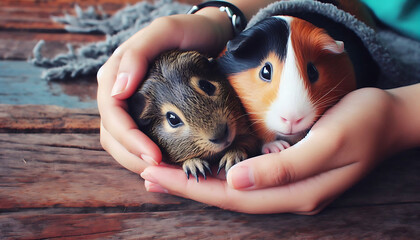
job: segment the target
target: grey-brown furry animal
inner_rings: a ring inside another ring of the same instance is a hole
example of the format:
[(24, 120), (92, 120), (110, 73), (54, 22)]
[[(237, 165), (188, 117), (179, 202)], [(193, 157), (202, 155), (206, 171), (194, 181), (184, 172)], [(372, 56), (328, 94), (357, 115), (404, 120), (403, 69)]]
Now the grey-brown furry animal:
[(199, 172), (206, 178), (206, 170), (211, 173), (210, 164), (219, 161), (217, 174), (224, 167), (227, 172), (231, 166), (255, 154), (259, 149), (259, 140), (251, 134), (251, 128), (246, 115), (237, 96), (225, 77), (219, 69), (216, 62), (194, 51), (185, 51), (173, 50), (162, 54), (155, 61), (150, 68), (146, 79), (135, 94), (129, 100), (129, 111), (141, 130), (149, 136), (161, 148), (165, 162), (180, 164), (189, 178), (190, 172), (198, 180)]

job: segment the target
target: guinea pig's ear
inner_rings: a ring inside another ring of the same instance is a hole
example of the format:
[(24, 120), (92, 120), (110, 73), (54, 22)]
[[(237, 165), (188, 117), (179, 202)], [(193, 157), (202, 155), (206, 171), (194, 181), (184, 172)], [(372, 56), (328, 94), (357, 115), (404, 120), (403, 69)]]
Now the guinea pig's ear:
[(150, 115), (151, 107), (151, 102), (149, 98), (141, 91), (136, 91), (128, 100), (129, 110), (130, 114), (135, 121), (139, 126), (140, 127), (150, 124), (151, 119)]
[(328, 36), (330, 38), (323, 47), (323, 49), (331, 52), (335, 54), (339, 54), (343, 53), (345, 49), (344, 46), (344, 42), (342, 41), (337, 41)]
[(239, 57), (246, 56), (251, 56), (260, 55), (263, 50), (268, 48), (267, 44), (272, 41), (269, 39), (278, 39), (280, 47), (285, 44), (281, 44), (287, 42), (288, 37), (289, 33), (289, 28), (287, 23), (285, 20), (275, 17), (271, 17), (263, 20), (259, 22), (253, 26), (244, 31), (232, 40), (228, 42), (227, 47), (227, 52)]
[(258, 44), (262, 42), (260, 37), (264, 37), (262, 32), (261, 32), (251, 28), (246, 31), (243, 32), (239, 35), (227, 43), (227, 52), (229, 52), (235, 55), (242, 55), (248, 53), (251, 49), (255, 49), (255, 47), (259, 45)]

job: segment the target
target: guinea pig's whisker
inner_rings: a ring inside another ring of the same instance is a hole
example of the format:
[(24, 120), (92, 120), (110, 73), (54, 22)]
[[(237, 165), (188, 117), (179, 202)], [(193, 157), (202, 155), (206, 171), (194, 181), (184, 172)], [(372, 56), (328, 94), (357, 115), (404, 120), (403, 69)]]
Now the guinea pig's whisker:
[(332, 104), (334, 104), (337, 99), (336, 97), (328, 97), (330, 98), (325, 98), (321, 100), (323, 101), (319, 101), (313, 105), (316, 105), (314, 106), (319, 108), (321, 107), (328, 106)]
[(336, 103), (335, 99), (334, 101), (327, 102), (321, 105), (314, 106), (316, 107), (314, 108), (321, 109), (327, 109), (335, 105)]
[(254, 127), (252, 126), (256, 125), (258, 125), (256, 124), (262, 121), (259, 120), (255, 120), (251, 122), (250, 126)]
[(318, 106), (318, 102), (319, 102), (325, 98), (327, 96), (339, 86), (345, 79), (345, 77), (346, 79), (348, 75), (346, 75), (346, 76), (341, 79), (343, 80), (341, 80), (332, 88), (326, 93), (322, 96), (316, 101), (315, 101), (314, 105), (317, 106)]

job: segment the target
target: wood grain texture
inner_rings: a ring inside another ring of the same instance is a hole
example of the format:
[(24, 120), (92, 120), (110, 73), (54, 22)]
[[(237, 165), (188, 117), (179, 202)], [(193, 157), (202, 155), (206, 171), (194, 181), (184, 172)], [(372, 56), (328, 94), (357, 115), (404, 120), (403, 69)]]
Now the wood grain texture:
[(126, 209), (130, 211), (144, 211), (162, 208), (168, 210), (174, 209), (174, 205), (179, 205), (179, 209), (202, 208), (201, 204), (191, 204), (191, 201), (172, 196), (146, 193), (143, 182), (139, 176), (123, 168), (108, 154), (101, 148), (98, 134), (0, 134), (0, 211), (12, 211), (34, 210), (49, 209), (50, 214), (62, 211), (73, 211), (77, 212), (84, 211), (101, 211), (101, 208), (109, 208), (103, 211), (122, 211)]
[[(119, 207), (139, 207), (143, 204), (150, 205), (163, 209), (174, 204), (173, 199), (168, 195), (158, 201), (149, 199), (157, 195), (146, 193), (139, 176), (124, 169), (109, 156), (100, 146), (98, 134), (6, 134), (0, 134), (1, 165), (0, 172), (0, 209), (60, 207), (71, 208)], [(420, 176), (416, 173), (420, 172), (420, 163), (418, 159), (420, 150), (413, 150), (402, 155), (398, 159), (390, 160), (379, 167), (376, 171), (333, 204), (332, 208), (343, 208), (361, 206), (395, 204), (420, 203)], [(175, 203), (183, 205), (177, 197)], [(398, 178), (392, 177), (397, 174)]]
[(57, 106), (49, 105), (10, 105), (0, 104), (0, 132), (5, 133), (9, 132), (14, 133), (81, 133), (95, 133), (99, 132), (99, 126), (100, 122), (98, 110), (96, 109), (69, 109)]
[[(64, 13), (75, 14), (74, 8), (77, 3), (82, 9), (92, 6), (96, 7), (104, 13), (111, 14), (124, 7), (129, 4), (134, 4), (142, 1), (140, 0), (99, 0), (76, 0), (72, 1), (66, 0), (46, 0), (42, 1), (32, 0), (2, 0), (0, 3), (0, 29), (14, 30), (23, 29), (31, 31), (44, 31), (63, 32), (63, 25), (52, 21), (50, 16), (62, 16)], [(190, 4), (196, 4), (202, 1), (198, 0), (177, 0), (180, 2)], [(154, 2), (149, 0), (148, 2)]]
[[(2, 0), (0, 3), (0, 59), (19, 60), (25, 60), (32, 56), (32, 49), (39, 40), (44, 39), (48, 47), (42, 51), (44, 57), (52, 57), (56, 55), (67, 51), (66, 44), (71, 43), (76, 49), (80, 46), (90, 42), (105, 40), (105, 36), (100, 34), (69, 34), (64, 29), (64, 25), (53, 21), (51, 16), (62, 16), (67, 13), (72, 15), (76, 14), (74, 8), (76, 4), (85, 9), (90, 6), (96, 7), (98, 12), (102, 12), (110, 15), (130, 4), (141, 2), (141, 0), (124, 0), (120, 1), (114, 0), (76, 0), (72, 1), (66, 0), (47, 0), (43, 1), (31, 0)], [(181, 0), (180, 2), (190, 4), (198, 4), (201, 0)]]
[(68, 52), (67, 44), (71, 44), (76, 49), (91, 42), (97, 42), (105, 39), (104, 35), (68, 33), (52, 33), (38, 32), (16, 31), (9, 31), (5, 30), (0, 32), (0, 59), (7, 60), (21, 60), (25, 61), (33, 57), (32, 51), (36, 44), (41, 40), (45, 40), (45, 46), (41, 50), (42, 55), (47, 58), (52, 58), (59, 54), (64, 54)]
[(58, 237), (66, 239), (202, 239), (416, 239), (420, 233), (418, 226), (419, 220), (419, 214), (411, 210), (419, 207), (418, 204), (408, 204), (401, 207), (392, 205), (371, 207), (350, 208), (341, 210), (331, 209), (325, 211), (316, 217), (298, 216), (287, 214), (261, 215), (250, 215), (217, 210), (198, 210), (153, 212), (135, 213), (89, 214), (39, 214), (35, 213), (23, 215), (18, 213), (0, 217), (1, 234), (7, 238), (53, 238)]
[[(332, 204), (332, 206), (342, 207), (347, 206), (374, 205), (382, 205), (398, 203), (400, 204), (413, 203), (420, 203), (420, 147), (399, 153), (385, 160), (370, 173), (367, 177), (343, 194), (338, 201)], [(420, 213), (420, 209), (416, 210)]]

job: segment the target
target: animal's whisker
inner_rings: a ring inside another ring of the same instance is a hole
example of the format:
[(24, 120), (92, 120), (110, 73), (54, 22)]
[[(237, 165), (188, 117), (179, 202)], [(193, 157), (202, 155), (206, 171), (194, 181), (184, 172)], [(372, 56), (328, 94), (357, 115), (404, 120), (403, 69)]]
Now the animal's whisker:
[(333, 87), (327, 92), (323, 95), (316, 101), (315, 100), (314, 105), (317, 105), (317, 101), (318, 102), (322, 100), (327, 96), (333, 91), (343, 82), (344, 78), (340, 81)]
[(338, 99), (335, 97), (329, 97), (331, 98), (326, 98), (321, 101), (320, 101), (315, 104), (314, 103), (315, 108), (320, 108), (329, 107), (335, 104)]
[[(332, 92), (336, 92), (341, 90), (336, 90), (341, 83), (349, 77), (350, 77), (350, 74), (346, 74), (338, 83), (327, 92), (314, 102), (314, 106), (317, 108), (331, 107), (331, 106), (335, 104), (338, 99), (342, 97), (337, 96), (333, 96), (329, 98), (326, 97)], [(346, 93), (345, 91), (341, 91), (344, 93), (341, 95), (345, 95)]]

